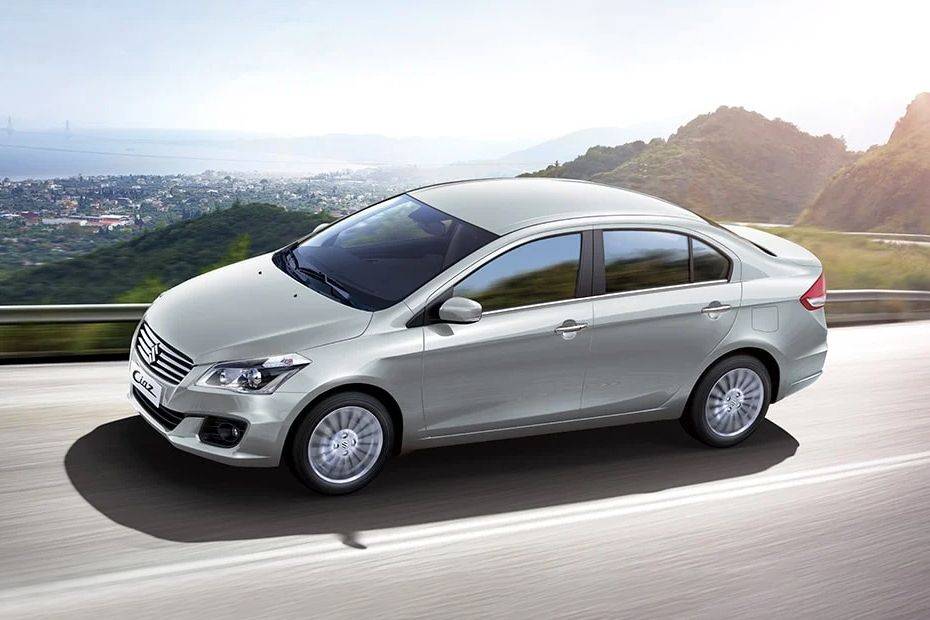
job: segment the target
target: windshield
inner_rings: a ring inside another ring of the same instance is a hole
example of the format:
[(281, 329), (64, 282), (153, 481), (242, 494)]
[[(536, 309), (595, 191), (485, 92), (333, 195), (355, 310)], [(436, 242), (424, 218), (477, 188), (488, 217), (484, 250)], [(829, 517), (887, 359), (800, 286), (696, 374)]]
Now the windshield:
[(282, 269), (308, 286), (343, 303), (360, 309), (374, 311), (389, 307), (402, 300), (445, 269), (496, 238), (494, 234), (444, 213), (406, 195), (402, 195), (385, 201), (338, 221), (295, 247), (285, 250), (277, 262)]

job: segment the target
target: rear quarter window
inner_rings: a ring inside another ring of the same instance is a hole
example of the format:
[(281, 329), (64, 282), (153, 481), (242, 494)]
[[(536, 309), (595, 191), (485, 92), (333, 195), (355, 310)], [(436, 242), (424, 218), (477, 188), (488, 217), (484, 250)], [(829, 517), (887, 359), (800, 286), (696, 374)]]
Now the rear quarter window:
[(697, 239), (692, 238), (693, 281), (698, 282), (721, 280), (727, 279), (729, 275), (730, 265), (730, 261), (714, 248), (703, 242)]

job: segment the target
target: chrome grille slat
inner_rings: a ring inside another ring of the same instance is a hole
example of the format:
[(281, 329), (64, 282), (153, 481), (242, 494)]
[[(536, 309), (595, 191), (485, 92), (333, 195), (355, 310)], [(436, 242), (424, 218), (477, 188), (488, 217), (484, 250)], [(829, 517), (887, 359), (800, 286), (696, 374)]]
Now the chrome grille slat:
[(189, 372), (191, 366), (170, 359), (165, 355), (163, 353), (159, 360), (159, 363), (164, 365), (171, 369), (172, 369), (185, 375)]
[(184, 377), (176, 374), (167, 372), (161, 368), (144, 364), (154, 374), (164, 381), (170, 384), (178, 384)]
[(159, 365), (150, 365), (143, 361), (143, 365), (149, 370), (151, 371), (164, 381), (174, 384), (180, 383), (183, 379), (185, 375), (179, 372), (167, 369), (163, 366)]
[(163, 349), (162, 353), (167, 357), (181, 364), (190, 365), (190, 360), (182, 357), (176, 354), (170, 349), (164, 346), (163, 342)]
[(161, 350), (161, 356), (158, 360), (159, 364), (164, 364), (172, 368), (185, 375), (189, 371), (189, 367), (185, 366), (181, 363), (172, 359)]
[(187, 373), (180, 372), (163, 365), (154, 366), (147, 364), (143, 359), (143, 365), (150, 370), (160, 378), (171, 383), (179, 383)]
[(147, 323), (143, 322), (141, 326), (150, 342), (153, 342), (157, 339), (166, 350), (170, 354), (182, 361), (193, 366), (193, 360), (187, 355), (175, 347), (158, 337), (152, 329)]
[[(143, 365), (160, 379), (170, 384), (179, 384), (189, 373), (193, 367), (193, 362), (190, 357), (160, 338), (144, 320), (140, 327), (135, 346)], [(157, 343), (159, 354), (154, 363), (149, 363), (146, 357)]]
[(147, 331), (147, 327), (144, 323), (143, 326), (140, 328), (139, 335), (146, 345), (151, 346), (153, 343)]
[[(189, 358), (185, 359), (173, 352), (165, 342), (159, 341), (162, 348), (160, 352), (163, 358), (172, 363), (180, 369), (186, 372), (186, 368), (191, 366)], [(143, 336), (143, 343), (150, 349), (152, 345), (152, 340), (153, 336), (149, 333), (141, 332)]]

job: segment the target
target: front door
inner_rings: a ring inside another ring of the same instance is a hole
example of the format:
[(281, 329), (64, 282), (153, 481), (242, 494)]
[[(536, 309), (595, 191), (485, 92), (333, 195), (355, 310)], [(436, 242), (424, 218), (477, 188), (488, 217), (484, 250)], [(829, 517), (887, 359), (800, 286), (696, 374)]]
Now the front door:
[(429, 432), (433, 436), (486, 431), (570, 419), (578, 414), (591, 335), (592, 303), (579, 286), (579, 269), (581, 265), (582, 233), (571, 233), (534, 240), (500, 255), (471, 272), (454, 286), (450, 294), (481, 302), (484, 312), (479, 322), (463, 325), (438, 323), (425, 326), (425, 337), (423, 397)]

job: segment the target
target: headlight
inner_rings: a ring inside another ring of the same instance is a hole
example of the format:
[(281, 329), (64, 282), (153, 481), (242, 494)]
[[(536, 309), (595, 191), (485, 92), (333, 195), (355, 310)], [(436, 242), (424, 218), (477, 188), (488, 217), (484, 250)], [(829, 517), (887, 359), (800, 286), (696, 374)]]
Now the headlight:
[(259, 359), (222, 363), (214, 365), (197, 381), (196, 385), (207, 387), (226, 389), (241, 393), (270, 394), (285, 381), (305, 366), (312, 362), (297, 354), (288, 354)]

